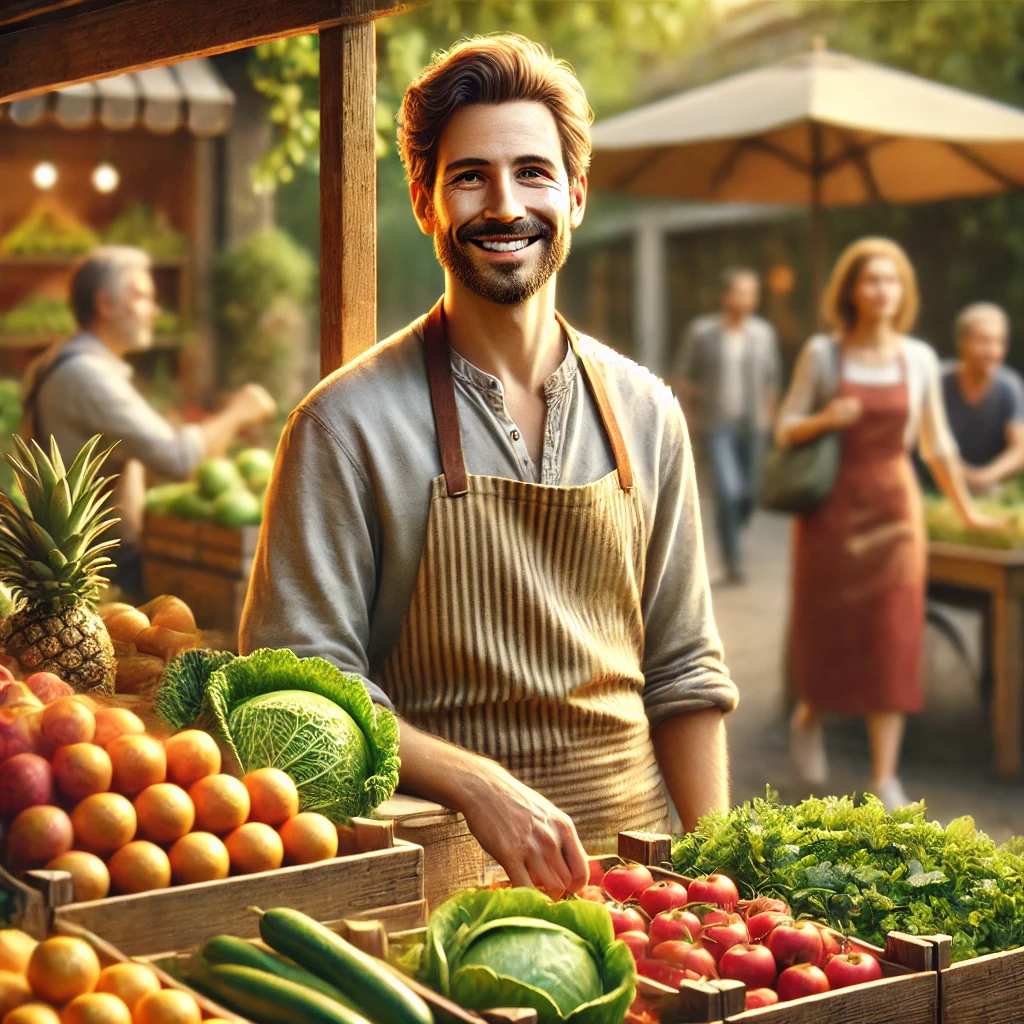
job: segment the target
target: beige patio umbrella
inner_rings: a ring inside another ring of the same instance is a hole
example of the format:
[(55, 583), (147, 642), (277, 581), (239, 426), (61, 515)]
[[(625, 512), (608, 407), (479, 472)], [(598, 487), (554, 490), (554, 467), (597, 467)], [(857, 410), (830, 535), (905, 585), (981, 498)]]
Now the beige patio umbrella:
[(810, 51), (766, 67), (740, 73), (605, 120), (594, 126), (591, 186), (639, 196), (809, 205), (812, 211), (814, 295), (818, 295), (823, 251), (821, 208), (884, 202), (896, 204), (995, 194), (1024, 187), (1024, 111), (923, 78), (826, 50), (822, 42)]

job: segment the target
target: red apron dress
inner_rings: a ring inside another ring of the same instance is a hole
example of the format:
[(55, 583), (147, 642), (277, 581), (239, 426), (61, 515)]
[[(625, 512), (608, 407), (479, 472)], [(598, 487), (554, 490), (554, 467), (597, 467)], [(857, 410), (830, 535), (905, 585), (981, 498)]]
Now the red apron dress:
[(837, 395), (859, 398), (864, 409), (860, 420), (843, 433), (840, 469), (832, 494), (815, 512), (795, 519), (791, 664), (797, 695), (816, 711), (861, 715), (878, 712), (917, 712), (922, 707), (922, 663), (926, 577), (926, 545), (920, 493), (903, 441), (909, 410), (906, 364), (900, 357), (901, 380), (893, 385), (859, 385), (840, 378)]

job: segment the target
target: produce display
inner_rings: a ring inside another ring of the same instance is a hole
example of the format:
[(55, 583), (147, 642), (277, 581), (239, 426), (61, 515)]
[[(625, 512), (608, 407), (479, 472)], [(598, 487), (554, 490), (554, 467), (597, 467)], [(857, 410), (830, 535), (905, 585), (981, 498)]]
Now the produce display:
[(887, 813), (879, 800), (867, 795), (859, 805), (848, 797), (809, 799), (796, 806), (781, 805), (769, 791), (765, 799), (752, 800), (724, 814), (712, 814), (700, 820), (697, 830), (677, 840), (672, 849), (676, 869), (687, 876), (717, 869), (731, 876), (745, 897), (775, 897), (785, 900), (797, 916), (810, 915), (874, 945), (882, 945), (889, 930), (919, 935), (946, 934), (953, 936), (953, 960), (1024, 946), (1024, 841), (1018, 838), (1000, 846), (976, 829), (972, 817), (960, 817), (944, 827), (927, 819), (923, 803)]
[(5, 312), (0, 313), (0, 335), (7, 337), (33, 339), (39, 338), (50, 339), (70, 337), (76, 331), (76, 323), (70, 306), (65, 300), (44, 295), (31, 295)]
[(1005, 520), (1005, 526), (998, 530), (990, 531), (973, 530), (965, 527), (955, 507), (948, 499), (931, 496), (926, 497), (925, 504), (926, 527), (930, 540), (1008, 550), (1024, 548), (1024, 500), (1019, 490), (1019, 484), (1006, 489), (1001, 500), (975, 500), (977, 507), (985, 513)]
[(185, 235), (176, 230), (165, 212), (157, 210), (145, 203), (137, 201), (128, 206), (109, 226), (104, 233), (104, 240), (109, 244), (132, 245), (143, 249), (156, 259), (182, 255), (186, 251), (187, 241)]
[(0, 821), (7, 823), (4, 862), (14, 872), (44, 867), (71, 873), (77, 901), (213, 880), (331, 858), (338, 852), (337, 828), (321, 814), (300, 811), (300, 793), (290, 775), (272, 766), (253, 770), (240, 779), (222, 772), (221, 751), (212, 736), (200, 730), (185, 730), (162, 740), (146, 733), (142, 721), (130, 711), (113, 705), (100, 707), (48, 673), (38, 673), (22, 683), (8, 679), (0, 683), (0, 711), (22, 711), (6, 734), (0, 770)]
[(259, 1024), (298, 1022), (313, 1024), (433, 1024), (433, 1015), (428, 1005), (389, 968), (306, 915), (290, 909), (273, 909), (260, 913), (259, 935), (270, 951), (229, 936), (216, 937), (203, 944), (184, 969), (185, 981), (222, 1005)]
[(150, 489), (147, 494), (147, 511), (174, 516), (185, 519), (214, 521), (226, 526), (258, 525), (261, 521), (264, 497), (273, 464), (274, 454), (264, 449), (252, 448), (241, 451), (234, 459), (216, 458), (204, 461), (198, 468), (195, 479), (189, 482), (160, 485)]
[(38, 200), (23, 219), (6, 235), (0, 239), (0, 254), (29, 256), (34, 255), (71, 256), (85, 253), (100, 243), (100, 237), (51, 198)]
[(118, 541), (100, 539), (117, 520), (109, 517), (110, 479), (98, 475), (108, 451), (97, 452), (98, 436), (89, 441), (66, 470), (52, 437), (49, 458), (34, 440), (28, 444), (15, 435), (16, 454), (7, 456), (28, 509), (24, 509), (0, 495), (0, 579), (10, 590), (19, 607), (0, 627), (0, 644), (25, 672), (54, 672), (80, 692), (93, 689), (113, 694), (115, 674), (114, 650), (106, 629), (94, 609), (102, 586), (107, 582), (103, 574), (113, 564), (107, 553)]
[(398, 727), (393, 715), (385, 708), (373, 704), (361, 679), (319, 658), (300, 659), (290, 650), (259, 650), (246, 657), (233, 658), (218, 665), (195, 653), (169, 669), (156, 699), (156, 711), (174, 728), (181, 729), (198, 723), (211, 729), (227, 746), (244, 772), (266, 767), (285, 767), (297, 783), (302, 810), (315, 810), (335, 821), (344, 821), (355, 815), (364, 816), (394, 793), (398, 780)]
[[(57, 935), (38, 942), (23, 932), (13, 929), (0, 930), (0, 1019), (3, 1024), (201, 1024), (202, 1013), (195, 999), (187, 992), (164, 987), (152, 969), (141, 963), (115, 963), (103, 968), (93, 947), (81, 938)], [(209, 1018), (211, 1024), (226, 1024)]]

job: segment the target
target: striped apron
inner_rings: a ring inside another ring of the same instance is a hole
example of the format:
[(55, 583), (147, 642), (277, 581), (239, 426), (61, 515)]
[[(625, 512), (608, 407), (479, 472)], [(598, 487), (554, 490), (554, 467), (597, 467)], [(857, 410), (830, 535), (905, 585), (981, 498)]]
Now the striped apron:
[(425, 321), (426, 360), (443, 473), (432, 481), (426, 540), (411, 601), (397, 643), (377, 678), (402, 717), (418, 728), (494, 760), (572, 817), (584, 846), (592, 853), (614, 851), (620, 829), (668, 830), (667, 807), (642, 699), (644, 632), (641, 604), (645, 565), (646, 535), (642, 508), (624, 443), (597, 366), (580, 349), (574, 331), (563, 323), (598, 408), (615, 457), (616, 469), (595, 483), (576, 487), (555, 487), (466, 473), (443, 312), (439, 302)]

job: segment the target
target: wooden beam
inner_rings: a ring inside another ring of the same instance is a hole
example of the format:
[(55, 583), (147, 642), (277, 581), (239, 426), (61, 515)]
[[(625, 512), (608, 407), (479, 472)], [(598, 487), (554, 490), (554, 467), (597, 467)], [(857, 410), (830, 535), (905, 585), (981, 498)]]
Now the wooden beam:
[(81, 5), (85, 0), (5, 0), (4, 4), (0, 9), (0, 26), (5, 26), (14, 23), (44, 16), (54, 12)]
[(72, 84), (251, 46), (276, 38), (304, 34), (347, 23), (362, 22), (398, 12), (409, 5), (398, 0), (209, 0), (190, 4), (179, 0), (125, 0), (100, 10), (76, 15), (74, 7), (68, 8), (66, 17), (0, 35), (0, 102), (32, 96)]
[(325, 376), (372, 346), (376, 339), (376, 240), (375, 47), (372, 21), (326, 29), (320, 32), (320, 150), (321, 376)]

